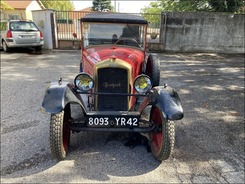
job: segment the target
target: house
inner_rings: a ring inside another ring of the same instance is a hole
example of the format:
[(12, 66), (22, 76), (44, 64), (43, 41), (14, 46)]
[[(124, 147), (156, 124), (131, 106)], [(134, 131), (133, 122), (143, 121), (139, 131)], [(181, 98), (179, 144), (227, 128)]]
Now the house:
[(15, 10), (3, 10), (1, 13), (1, 19), (5, 20), (9, 20), (24, 19), (32, 20), (32, 11), (35, 10), (40, 10), (45, 9), (44, 5), (42, 4), (40, 0), (25, 0), (27, 1), (20, 0), (22, 1), (14, 0), (5, 0), (4, 2), (14, 9)]

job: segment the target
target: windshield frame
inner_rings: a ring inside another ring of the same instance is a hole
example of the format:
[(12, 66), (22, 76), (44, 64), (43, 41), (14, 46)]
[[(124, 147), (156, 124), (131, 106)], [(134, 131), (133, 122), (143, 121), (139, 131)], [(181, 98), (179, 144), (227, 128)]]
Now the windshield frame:
[[(146, 47), (146, 38), (147, 24), (127, 23), (122, 23), (100, 22), (81, 22), (81, 23), (82, 44), (81, 42), (82, 49), (89, 47), (99, 46), (104, 45), (115, 45), (118, 40), (122, 38), (125, 40), (132, 42), (139, 43), (139, 46), (134, 45), (123, 45), (129, 47), (134, 47), (145, 51)], [(92, 40), (93, 39), (97, 39), (98, 43), (96, 43), (90, 44), (90, 40)], [(102, 37), (98, 36), (97, 38), (96, 34), (98, 35), (102, 35)], [(129, 33), (129, 35), (126, 34), (127, 30)], [(94, 32), (95, 33), (91, 34), (93, 30)], [(95, 29), (97, 28), (95, 27), (99, 28), (101, 29)], [(126, 31), (122, 30), (126, 29)], [(122, 44), (119, 45), (122, 46)], [(90, 30), (93, 29), (92, 31)], [(115, 39), (114, 41), (112, 40)]]

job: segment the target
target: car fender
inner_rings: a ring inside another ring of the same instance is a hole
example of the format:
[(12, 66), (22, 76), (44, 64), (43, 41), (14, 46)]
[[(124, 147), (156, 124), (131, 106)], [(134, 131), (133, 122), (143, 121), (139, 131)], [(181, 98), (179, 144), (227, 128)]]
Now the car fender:
[(173, 120), (178, 120), (182, 119), (184, 115), (183, 110), (179, 96), (175, 90), (169, 87), (159, 86), (155, 87), (153, 87), (151, 91), (149, 93), (144, 99), (140, 105), (138, 110), (141, 112), (147, 107), (147, 106), (152, 105), (159, 107), (162, 111), (166, 119)]
[(85, 112), (86, 112), (86, 109), (83, 101), (80, 95), (74, 91), (73, 87), (70, 83), (64, 82), (53, 82), (47, 87), (42, 104), (41, 111), (45, 113), (51, 114), (55, 114), (61, 112), (65, 107), (68, 103), (78, 103)]

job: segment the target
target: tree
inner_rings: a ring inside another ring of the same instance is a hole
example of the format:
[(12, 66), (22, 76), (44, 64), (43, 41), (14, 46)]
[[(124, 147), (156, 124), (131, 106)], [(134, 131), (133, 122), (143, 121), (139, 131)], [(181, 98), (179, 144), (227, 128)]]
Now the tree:
[(210, 0), (208, 1), (213, 11), (220, 12), (238, 12), (241, 7), (245, 5), (244, 4), (243, 0)]
[(46, 7), (44, 8), (51, 9), (52, 9), (60, 11), (73, 11), (74, 9), (74, 7), (71, 1), (66, 1), (68, 0), (64, 1), (48, 0), (41, 0), (42, 4)]
[(156, 15), (158, 14), (162, 14), (160, 13), (164, 10), (163, 9), (160, 5), (160, 2), (151, 2), (150, 5), (150, 7), (145, 7), (142, 9), (141, 10), (142, 16), (150, 23), (149, 26), (149, 27), (154, 26), (152, 27), (160, 26), (161, 17)]
[[(6, 3), (4, 1), (0, 1), (0, 11), (7, 10), (14, 10), (14, 8), (10, 6)], [(6, 27), (7, 25), (3, 23), (0, 23), (0, 30), (6, 30)]]
[(207, 2), (207, 0), (181, 0), (177, 1), (171, 0), (158, 0), (158, 2), (151, 3), (150, 6), (143, 9), (142, 8), (143, 13), (150, 13), (152, 12), (159, 13), (162, 11), (176, 11), (180, 12), (187, 11), (201, 11), (206, 9), (208, 5)]
[(2, 0), (0, 2), (0, 11), (7, 10), (14, 10), (14, 8), (10, 6), (5, 2)]
[(113, 9), (113, 8), (111, 4), (111, 0), (93, 0), (93, 4), (92, 9), (94, 11), (109, 11), (107, 10), (112, 11)]
[(184, 12), (188, 11), (192, 12), (199, 11), (204, 11), (225, 12), (230, 12), (234, 13), (235, 12), (239, 12), (239, 11), (243, 5), (244, 7), (244, 1), (242, 0), (187, 0), (181, 0), (177, 1), (171, 0), (158, 0), (158, 2), (150, 4), (150, 7), (147, 7), (143, 9), (142, 10), (143, 13), (149, 13), (159, 11), (173, 11)]
[(162, 14), (160, 13), (164, 10), (160, 3), (161, 2), (151, 2), (149, 7), (143, 7), (145, 8), (141, 9), (141, 13), (150, 14)]

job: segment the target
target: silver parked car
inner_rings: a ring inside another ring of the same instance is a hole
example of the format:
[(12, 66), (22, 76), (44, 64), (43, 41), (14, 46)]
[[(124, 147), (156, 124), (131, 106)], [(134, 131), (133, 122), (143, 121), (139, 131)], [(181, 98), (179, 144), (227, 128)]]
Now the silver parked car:
[(0, 47), (6, 52), (8, 52), (11, 48), (22, 47), (32, 47), (36, 49), (34, 50), (41, 50), (44, 43), (43, 37), (42, 33), (34, 22), (27, 20), (12, 20), (10, 21), (1, 21), (1, 34), (0, 39), (1, 37)]

